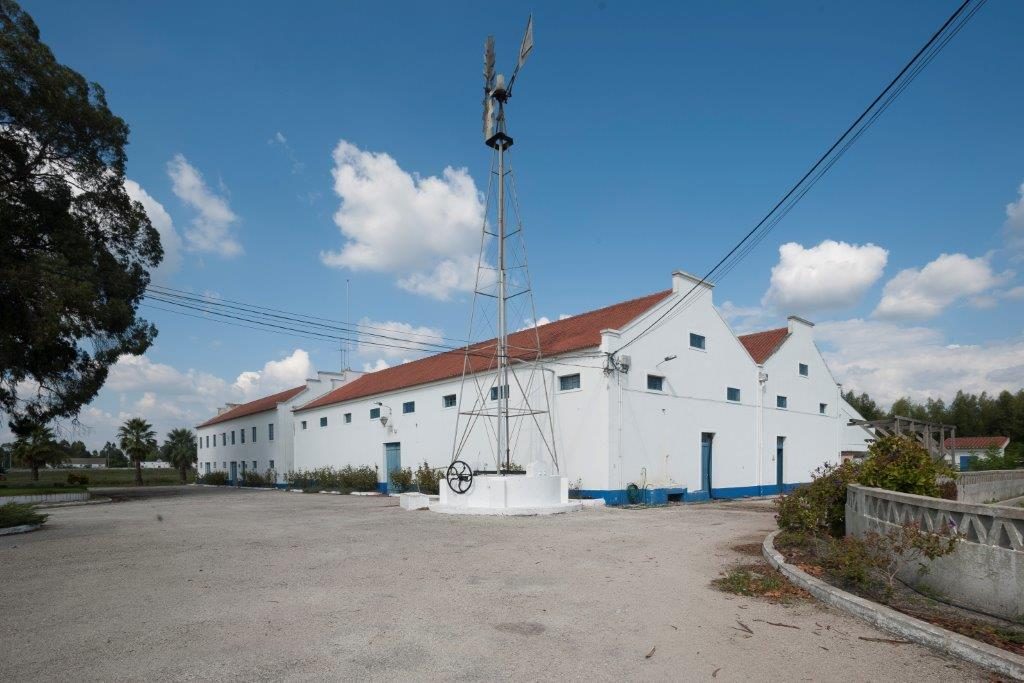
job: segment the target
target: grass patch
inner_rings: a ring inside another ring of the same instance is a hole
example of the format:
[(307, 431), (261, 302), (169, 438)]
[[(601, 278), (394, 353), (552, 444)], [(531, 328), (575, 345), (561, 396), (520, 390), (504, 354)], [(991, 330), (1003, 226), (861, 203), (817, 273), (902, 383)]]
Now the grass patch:
[(38, 495), (68, 493), (79, 493), (88, 491), (84, 486), (73, 486), (57, 487), (47, 486), (29, 487), (25, 486), (11, 487), (0, 486), (0, 497), (9, 496)]
[(786, 603), (809, 598), (806, 592), (792, 585), (779, 572), (763, 562), (736, 566), (728, 570), (720, 577), (712, 581), (712, 585), (719, 590), (746, 597), (756, 597), (779, 603)]
[[(47, 469), (39, 471), (39, 482), (33, 482), (31, 470), (8, 470), (6, 474), (7, 482), (0, 482), (0, 486), (5, 483), (10, 487), (28, 485), (52, 486), (66, 483), (68, 475), (74, 473), (83, 474), (89, 478), (89, 487), (134, 486), (134, 468), (117, 468), (105, 469), (93, 468), (91, 469)], [(172, 469), (143, 469), (142, 474), (144, 485), (177, 485), (181, 484), (179, 471)], [(194, 481), (194, 473), (189, 473), (188, 482)]]
[(43, 523), (47, 519), (47, 515), (36, 511), (33, 505), (27, 504), (9, 503), (0, 506), (0, 528), (6, 528), (25, 525), (34, 525)]

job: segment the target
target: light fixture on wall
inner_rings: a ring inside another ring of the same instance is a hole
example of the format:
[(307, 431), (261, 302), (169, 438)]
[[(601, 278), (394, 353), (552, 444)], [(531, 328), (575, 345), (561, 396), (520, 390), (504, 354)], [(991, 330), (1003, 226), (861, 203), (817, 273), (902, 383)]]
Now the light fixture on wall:
[(657, 362), (656, 367), (660, 366), (663, 363), (671, 361), (677, 358), (677, 355), (670, 355), (665, 357), (664, 358), (664, 359), (658, 363)]

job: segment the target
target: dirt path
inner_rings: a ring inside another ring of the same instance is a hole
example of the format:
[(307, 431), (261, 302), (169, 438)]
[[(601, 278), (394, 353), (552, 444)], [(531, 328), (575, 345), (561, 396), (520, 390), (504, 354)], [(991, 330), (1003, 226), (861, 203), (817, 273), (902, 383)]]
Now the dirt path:
[(596, 510), (551, 518), (485, 519), (400, 511), (394, 499), (217, 490), (216, 495), (174, 496), (52, 511), (48, 530), (0, 539), (0, 601), (5, 613), (0, 625), (0, 680), (333, 679), (478, 679), (825, 680), (984, 680), (980, 670), (917, 646), (863, 640), (890, 636), (815, 603), (781, 606), (719, 593), (708, 585), (726, 565), (750, 559), (730, 549), (737, 544), (759, 541), (774, 524), (768, 507), (760, 503), (727, 503), (643, 510)]

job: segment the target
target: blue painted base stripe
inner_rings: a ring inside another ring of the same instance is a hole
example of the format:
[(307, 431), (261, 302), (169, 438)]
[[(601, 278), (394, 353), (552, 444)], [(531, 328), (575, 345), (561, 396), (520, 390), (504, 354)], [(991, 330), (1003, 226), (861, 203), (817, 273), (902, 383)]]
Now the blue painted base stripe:
[[(701, 502), (713, 499), (732, 499), (754, 497), (770, 496), (792, 491), (801, 484), (793, 483), (788, 483), (781, 486), (773, 485), (713, 488), (710, 495), (706, 490), (689, 491), (685, 488), (670, 488), (648, 489), (643, 502), (650, 505), (656, 505), (668, 503), (670, 494), (674, 497), (679, 496), (683, 502)], [(585, 489), (578, 491), (583, 498), (603, 498), (607, 505), (625, 505), (630, 503), (626, 489), (608, 490), (600, 490)]]

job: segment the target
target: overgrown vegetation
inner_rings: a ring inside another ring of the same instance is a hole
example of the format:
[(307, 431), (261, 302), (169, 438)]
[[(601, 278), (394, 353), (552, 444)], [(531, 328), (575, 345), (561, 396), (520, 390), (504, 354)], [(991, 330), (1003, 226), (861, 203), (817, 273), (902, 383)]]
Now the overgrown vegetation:
[(229, 477), (227, 472), (223, 471), (212, 471), (197, 478), (197, 483), (209, 485), (226, 486), (229, 482)]
[(413, 487), (414, 475), (411, 468), (407, 467), (389, 471), (389, 480), (392, 491), (399, 493), (411, 491)]
[(31, 525), (42, 524), (47, 519), (48, 515), (37, 512), (34, 506), (30, 504), (8, 503), (0, 506), (0, 528), (6, 528), (25, 525)]
[(248, 487), (269, 488), (273, 488), (276, 484), (276, 475), (273, 470), (268, 469), (265, 473), (260, 473), (255, 470), (247, 470), (243, 472), (240, 478), (240, 485)]
[(289, 487), (306, 491), (329, 490), (335, 490), (345, 492), (357, 491), (361, 492), (377, 490), (377, 468), (367, 466), (355, 467), (349, 465), (339, 469), (324, 467), (308, 470), (300, 470), (288, 474), (286, 478)]
[(807, 593), (791, 584), (776, 570), (763, 562), (741, 565), (731, 568), (720, 577), (712, 581), (712, 585), (722, 591), (748, 597), (761, 597), (776, 602), (789, 602), (809, 597)]
[(443, 469), (433, 468), (425, 460), (417, 469), (415, 474), (416, 484), (419, 492), (432, 495), (438, 495), (441, 481), (444, 477)]
[(975, 455), (968, 456), (966, 471), (983, 471), (1012, 469), (1024, 467), (1024, 452), (1016, 448), (1007, 447), (1001, 454), (998, 448), (992, 447), (987, 449), (982, 457)]
[[(95, 468), (88, 470), (89, 486), (94, 487), (118, 487), (134, 485), (134, 469), (124, 468)], [(144, 485), (149, 486), (174, 485), (179, 483), (179, 473), (172, 469), (146, 469)], [(70, 471), (66, 469), (48, 469), (39, 471), (39, 485), (54, 486), (66, 485), (66, 480)], [(9, 485), (23, 486), (32, 483), (31, 472), (27, 470), (8, 470), (5, 474)], [(194, 471), (189, 474), (190, 481), (193, 477)]]
[(85, 486), (89, 484), (89, 478), (86, 474), (69, 473), (67, 477), (67, 484), (71, 486)]

